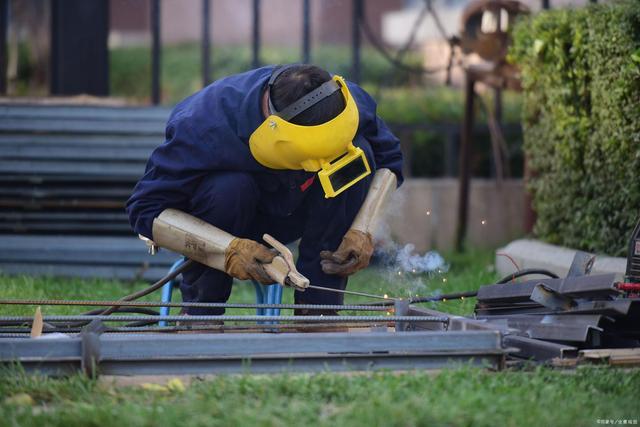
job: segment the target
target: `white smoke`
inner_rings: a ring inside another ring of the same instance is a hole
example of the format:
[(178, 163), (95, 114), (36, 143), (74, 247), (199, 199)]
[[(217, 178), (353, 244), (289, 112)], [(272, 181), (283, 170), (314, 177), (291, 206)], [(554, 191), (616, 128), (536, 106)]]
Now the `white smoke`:
[(407, 244), (398, 250), (396, 256), (396, 263), (399, 269), (407, 273), (419, 274), (424, 273), (440, 273), (448, 271), (448, 266), (442, 256), (437, 251), (429, 251), (422, 255), (414, 253), (415, 247), (413, 244)]

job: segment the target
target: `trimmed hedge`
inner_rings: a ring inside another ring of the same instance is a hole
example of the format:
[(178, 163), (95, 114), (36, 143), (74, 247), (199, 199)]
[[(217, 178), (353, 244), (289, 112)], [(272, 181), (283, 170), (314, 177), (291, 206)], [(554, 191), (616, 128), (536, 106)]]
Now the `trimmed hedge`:
[(510, 60), (521, 67), (524, 92), (523, 109), (524, 149), (534, 175), (530, 181), (535, 210), (538, 216), (534, 231), (537, 236), (549, 242), (610, 255), (625, 255), (628, 238), (640, 213), (640, 1), (629, 0), (577, 9), (555, 10), (524, 19), (514, 28), (514, 42), (510, 52)]

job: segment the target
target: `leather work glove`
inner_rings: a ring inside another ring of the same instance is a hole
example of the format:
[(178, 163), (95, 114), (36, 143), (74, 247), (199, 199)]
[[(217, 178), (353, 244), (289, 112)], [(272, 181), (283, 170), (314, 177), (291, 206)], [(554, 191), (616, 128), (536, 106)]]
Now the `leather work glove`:
[(272, 284), (274, 281), (266, 272), (263, 265), (269, 263), (275, 258), (276, 254), (263, 245), (255, 241), (248, 239), (237, 238), (232, 240), (225, 252), (225, 272), (233, 277), (242, 280), (254, 280), (262, 284)]
[(322, 271), (327, 274), (333, 274), (344, 277), (352, 274), (368, 266), (374, 249), (373, 242), (371, 235), (358, 230), (350, 229), (345, 235), (339, 247), (335, 252), (327, 251), (320, 252)]

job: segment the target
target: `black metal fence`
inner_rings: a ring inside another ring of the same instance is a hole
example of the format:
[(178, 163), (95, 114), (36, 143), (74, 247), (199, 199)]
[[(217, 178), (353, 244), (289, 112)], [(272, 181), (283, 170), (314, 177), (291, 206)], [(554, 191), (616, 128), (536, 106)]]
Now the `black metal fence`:
[[(152, 60), (151, 75), (151, 101), (153, 105), (159, 105), (162, 96), (161, 79), (161, 14), (162, 0), (150, 0), (151, 56)], [(351, 65), (349, 79), (359, 84), (361, 76), (361, 57), (362, 35), (359, 23), (366, 13), (366, 0), (351, 0), (352, 4), (351, 29)], [(211, 81), (212, 70), (211, 61), (211, 41), (210, 20), (212, 0), (202, 0), (202, 21), (201, 44), (202, 66), (201, 72), (203, 86)], [(0, 94), (6, 94), (7, 62), (7, 37), (10, 0), (0, 0)], [(253, 0), (252, 7), (252, 29), (251, 34), (252, 58), (251, 63), (254, 68), (261, 65), (261, 33), (260, 12), (262, 5), (262, 0)], [(301, 62), (308, 63), (311, 59), (311, 0), (296, 0), (302, 2), (302, 32), (301, 39), (302, 43)], [(551, 0), (540, 0), (542, 8), (546, 9), (550, 7)], [(68, 7), (69, 2), (67, 0), (58, 4)], [(595, 3), (597, 0), (589, 0)]]

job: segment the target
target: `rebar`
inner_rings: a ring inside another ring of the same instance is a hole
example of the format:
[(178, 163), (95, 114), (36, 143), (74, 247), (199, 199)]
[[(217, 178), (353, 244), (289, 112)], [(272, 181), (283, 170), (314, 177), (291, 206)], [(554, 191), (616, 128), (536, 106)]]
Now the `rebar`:
[(54, 306), (98, 306), (151, 307), (202, 308), (249, 309), (259, 308), (329, 310), (352, 311), (387, 311), (388, 309), (380, 306), (358, 305), (325, 305), (303, 304), (266, 304), (244, 303), (219, 303), (197, 302), (171, 302), (149, 301), (118, 301), (84, 300), (62, 300), (40, 299), (0, 299), (0, 305), (31, 305)]
[[(215, 316), (205, 315), (187, 315), (151, 316), (147, 315), (133, 316), (113, 315), (109, 316), (101, 315), (55, 315), (51, 316), (43, 316), (43, 322), (50, 322), (90, 321), (95, 320), (114, 322), (157, 321), (203, 322), (210, 321), (267, 322), (272, 321), (295, 322), (294, 321), (335, 323), (346, 322), (439, 322), (444, 323), (448, 322), (449, 317), (429, 316), (323, 316), (269, 316), (247, 315), (243, 316), (229, 315), (219, 315)], [(33, 321), (33, 317), (27, 316), (0, 316), (0, 323), (29, 323)]]

